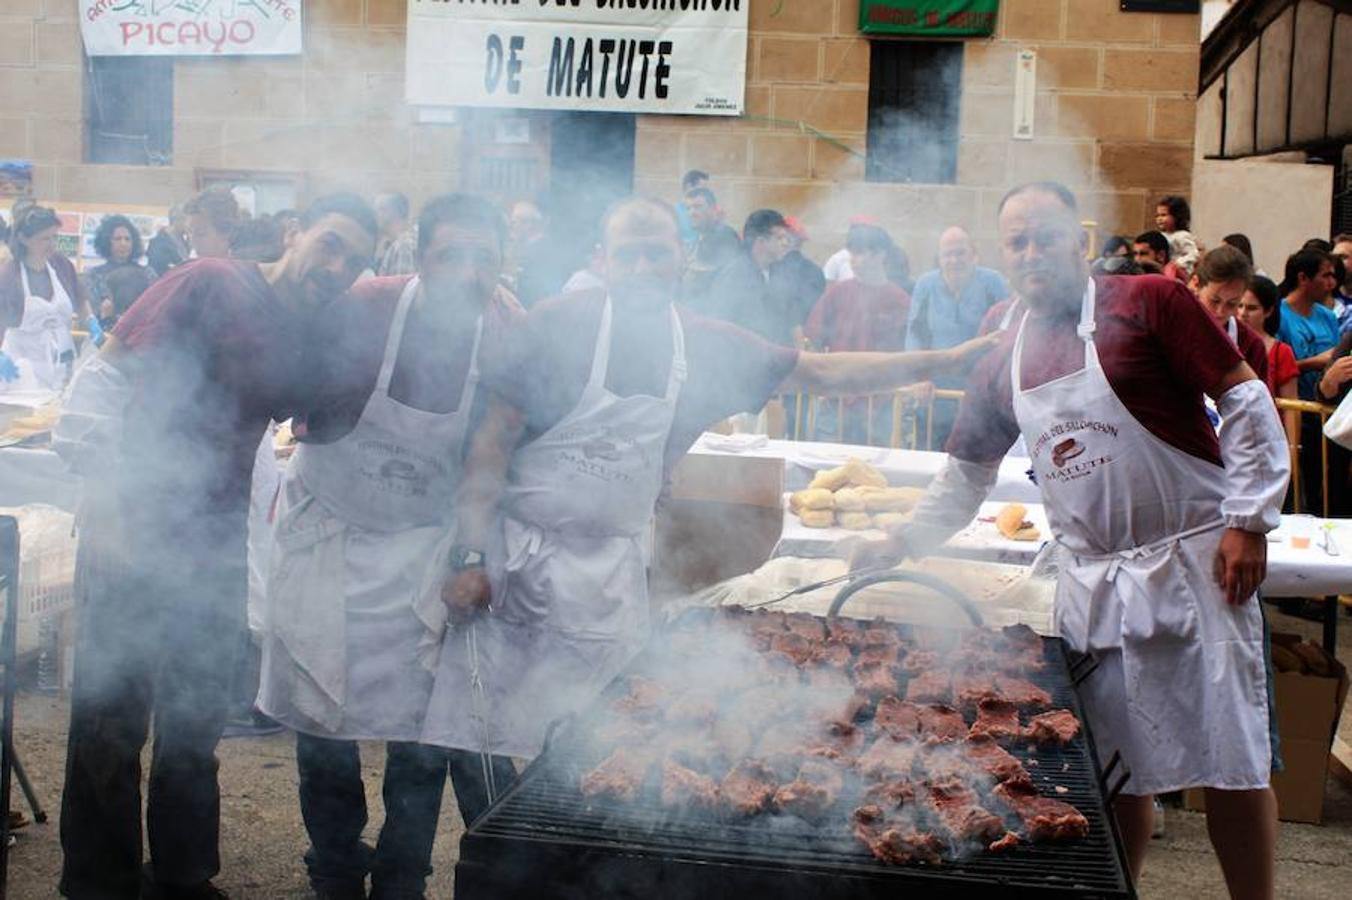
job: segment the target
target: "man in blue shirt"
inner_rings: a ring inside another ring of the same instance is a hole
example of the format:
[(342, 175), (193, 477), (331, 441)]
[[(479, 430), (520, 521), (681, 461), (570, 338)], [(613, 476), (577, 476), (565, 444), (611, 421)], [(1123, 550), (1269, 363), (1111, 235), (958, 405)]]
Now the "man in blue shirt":
[[(956, 346), (976, 336), (984, 316), (991, 306), (1009, 297), (1008, 283), (998, 272), (977, 265), (977, 253), (971, 237), (962, 227), (953, 226), (944, 231), (939, 240), (938, 269), (924, 274), (916, 283), (912, 298), (905, 349), (910, 350), (944, 349)], [(931, 449), (942, 449), (952, 425), (957, 405), (949, 401), (938, 401), (935, 405)], [(961, 389), (965, 382), (965, 374), (934, 379), (937, 387), (948, 389)]]
[[(1281, 290), (1284, 296), (1277, 338), (1293, 347), (1299, 371), (1298, 393), (1301, 400), (1318, 400), (1317, 387), (1323, 371), (1331, 362), (1340, 337), (1337, 316), (1325, 305), (1336, 287), (1332, 257), (1321, 249), (1303, 249), (1288, 258)], [(1300, 457), (1305, 511), (1320, 513), (1324, 507), (1321, 448), (1324, 440), (1318, 419), (1313, 416), (1301, 416), (1301, 444)], [(1330, 509), (1341, 504), (1341, 479), (1337, 467), (1339, 456), (1333, 453), (1330, 457)]]

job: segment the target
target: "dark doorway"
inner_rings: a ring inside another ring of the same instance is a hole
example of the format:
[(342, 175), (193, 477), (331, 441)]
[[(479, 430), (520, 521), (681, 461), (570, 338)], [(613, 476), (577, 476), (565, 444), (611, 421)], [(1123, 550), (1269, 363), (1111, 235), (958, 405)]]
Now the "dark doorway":
[(599, 240), (599, 221), (608, 205), (633, 192), (635, 136), (635, 116), (631, 114), (586, 112), (560, 112), (553, 115), (550, 131), (550, 187), (548, 201), (551, 229), (555, 238), (579, 269), (585, 263), (592, 248)]

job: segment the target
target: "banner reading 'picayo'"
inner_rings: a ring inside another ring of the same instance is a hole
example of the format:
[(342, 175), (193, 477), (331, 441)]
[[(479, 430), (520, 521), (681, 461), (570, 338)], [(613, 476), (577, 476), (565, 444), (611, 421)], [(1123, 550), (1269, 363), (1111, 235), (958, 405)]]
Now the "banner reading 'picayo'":
[(464, 106), (714, 115), (740, 115), (744, 98), (748, 0), (522, 0), (518, 3), (465, 0), (409, 0), (406, 91), (409, 104), (434, 107)]
[(86, 53), (91, 56), (117, 56), (279, 55), (303, 52), (302, 0), (79, 0), (80, 22)]

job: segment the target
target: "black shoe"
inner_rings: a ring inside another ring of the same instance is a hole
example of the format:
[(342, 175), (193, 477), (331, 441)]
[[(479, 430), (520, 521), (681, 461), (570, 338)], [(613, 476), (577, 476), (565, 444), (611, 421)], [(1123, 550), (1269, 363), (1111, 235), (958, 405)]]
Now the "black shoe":
[(156, 882), (143, 881), (141, 896), (141, 900), (229, 900), (229, 894), (208, 881), (192, 886), (181, 886), (167, 885)]
[(424, 891), (411, 889), (382, 889), (377, 886), (372, 889), (369, 900), (427, 900)]
[(366, 888), (364, 879), (325, 879), (321, 881), (312, 881), (312, 886), (317, 900), (367, 900)]
[(284, 730), (284, 726), (255, 709), (245, 714), (231, 717), (227, 722), (222, 734), (222, 738), (238, 738), (261, 737), (279, 733)]

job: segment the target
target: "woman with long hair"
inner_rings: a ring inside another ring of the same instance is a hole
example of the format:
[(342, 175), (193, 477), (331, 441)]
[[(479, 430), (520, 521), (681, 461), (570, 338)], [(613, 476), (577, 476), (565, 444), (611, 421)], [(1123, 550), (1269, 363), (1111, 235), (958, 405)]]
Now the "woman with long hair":
[(85, 280), (91, 305), (104, 330), (110, 329), (155, 278), (149, 268), (140, 262), (143, 252), (143, 242), (141, 234), (129, 218), (123, 215), (111, 215), (104, 218), (97, 229), (94, 239), (94, 249), (105, 262), (85, 272)]
[(88, 302), (73, 265), (56, 247), (60, 221), (53, 209), (34, 205), (23, 210), (16, 220), (11, 233), (9, 247), (12, 258), (0, 271), (0, 349), (11, 365), (0, 365), (0, 380), (18, 385), (24, 389), (59, 390), (64, 386), (74, 359), (72, 320), (77, 309), (87, 316)]

